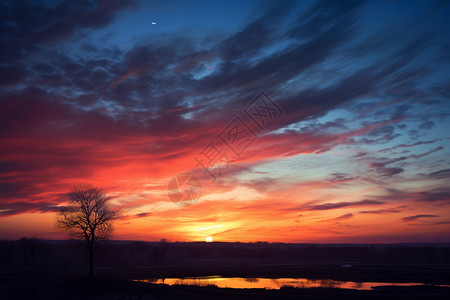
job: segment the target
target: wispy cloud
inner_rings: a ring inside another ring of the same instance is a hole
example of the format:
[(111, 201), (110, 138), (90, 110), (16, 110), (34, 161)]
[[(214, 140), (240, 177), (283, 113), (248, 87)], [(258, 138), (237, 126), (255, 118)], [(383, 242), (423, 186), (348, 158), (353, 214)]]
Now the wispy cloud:
[(348, 202), (327, 203), (315, 205), (300, 206), (298, 209), (301, 210), (327, 210), (343, 208), (348, 207), (369, 206), (374, 205), (380, 205), (385, 203), (386, 202), (371, 200), (360, 200), (362, 201)]
[(413, 215), (415, 216), (410, 216), (402, 218), (403, 221), (405, 222), (409, 222), (414, 221), (421, 218), (431, 218), (440, 217), (437, 215)]
[(401, 210), (397, 209), (381, 209), (377, 210), (361, 211), (360, 211), (357, 213), (364, 214), (385, 214), (394, 213), (398, 213), (402, 212)]
[(337, 222), (347, 220), (353, 218), (353, 214), (349, 213), (350, 214), (345, 214), (338, 217), (333, 218), (325, 220), (322, 221), (331, 222)]
[(450, 169), (445, 169), (441, 170), (438, 171), (434, 172), (433, 172), (427, 175), (430, 176), (431, 178), (435, 178), (442, 179), (449, 178), (450, 176)]

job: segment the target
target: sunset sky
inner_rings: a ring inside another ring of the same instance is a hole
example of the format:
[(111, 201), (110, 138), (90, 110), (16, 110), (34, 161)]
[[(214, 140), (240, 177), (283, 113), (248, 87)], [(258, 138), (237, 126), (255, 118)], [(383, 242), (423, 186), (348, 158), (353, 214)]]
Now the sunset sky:
[[(116, 221), (113, 239), (158, 241), (163, 238), (173, 241), (203, 241), (210, 235), (215, 241), (353, 243), (418, 242), (450, 242), (450, 32), (450, 1), (184, 1), (0, 1), (0, 239), (16, 239), (24, 236), (51, 239), (66, 239), (69, 235), (56, 231), (55, 213), (67, 204), (66, 194), (77, 184), (90, 183), (104, 190), (111, 198), (111, 205), (121, 210), (121, 217)], [(191, 177), (197, 184), (180, 186), (180, 194), (196, 201), (173, 201), (175, 180)]]

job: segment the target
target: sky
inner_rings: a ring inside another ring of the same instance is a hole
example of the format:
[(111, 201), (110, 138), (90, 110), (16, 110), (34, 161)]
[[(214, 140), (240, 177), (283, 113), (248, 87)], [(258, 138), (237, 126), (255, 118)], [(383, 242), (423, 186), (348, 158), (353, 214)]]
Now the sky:
[(49, 239), (65, 239), (69, 236), (55, 228), (57, 212), (68, 205), (67, 193), (76, 185), (88, 183), (102, 189), (111, 199), (109, 205), (122, 211), (115, 223), (113, 239), (156, 241), (204, 241), (209, 235), (214, 241), (326, 243), (371, 243), (450, 242), (450, 118), (450, 34), (450, 1), (175, 1), (61, 1), (0, 1), (0, 239), (17, 239), (25, 236)]

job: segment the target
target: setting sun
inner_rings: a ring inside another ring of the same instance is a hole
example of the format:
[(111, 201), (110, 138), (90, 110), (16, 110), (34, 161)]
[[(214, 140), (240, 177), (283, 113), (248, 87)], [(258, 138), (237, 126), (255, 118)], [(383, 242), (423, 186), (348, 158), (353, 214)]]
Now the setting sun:
[(212, 242), (213, 240), (214, 239), (210, 236), (206, 237), (205, 241), (208, 242)]

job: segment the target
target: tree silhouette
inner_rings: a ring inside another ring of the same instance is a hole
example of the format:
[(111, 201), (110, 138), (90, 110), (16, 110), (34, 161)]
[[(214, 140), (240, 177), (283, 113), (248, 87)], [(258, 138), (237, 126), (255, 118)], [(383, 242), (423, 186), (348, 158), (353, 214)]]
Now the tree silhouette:
[(112, 222), (118, 214), (118, 211), (111, 208), (108, 203), (109, 198), (102, 190), (89, 184), (74, 186), (72, 191), (68, 193), (69, 205), (65, 208), (61, 210), (57, 216), (57, 227), (72, 234), (74, 238), (86, 241), (87, 248), (89, 252), (89, 275), (93, 276), (93, 262), (94, 254), (100, 240), (108, 239), (111, 235), (113, 229)]

